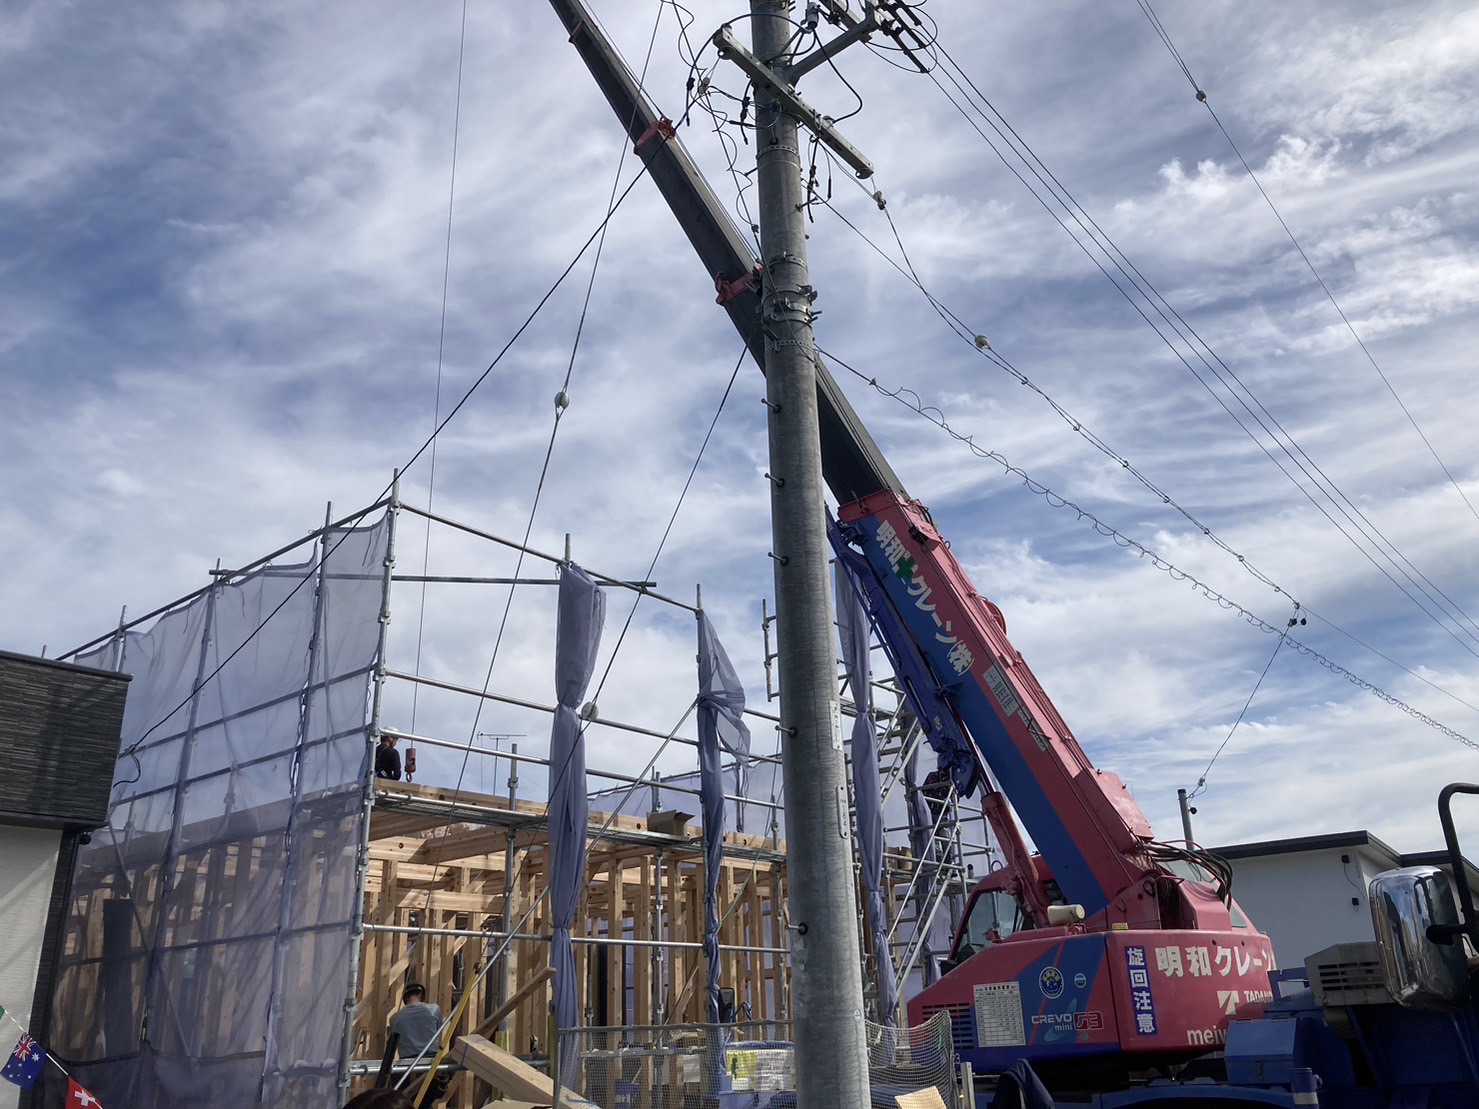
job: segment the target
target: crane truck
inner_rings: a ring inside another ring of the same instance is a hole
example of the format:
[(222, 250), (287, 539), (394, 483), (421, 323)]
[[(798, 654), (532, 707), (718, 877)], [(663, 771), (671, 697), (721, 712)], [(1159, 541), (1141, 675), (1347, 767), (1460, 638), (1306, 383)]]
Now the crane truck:
[[(1002, 613), (975, 589), (925, 507), (911, 497), (820, 358), (815, 368), (823, 473), (838, 505), (832, 545), (860, 593), (927, 738), (963, 797), (978, 791), (1005, 864), (975, 887), (957, 931), (948, 974), (909, 1002), (911, 1020), (949, 1012), (956, 1049), (982, 1073), (1000, 1072), (1025, 1061), (1057, 1091), (1124, 1091), (1119, 1105), (1200, 1097), (1232, 1104), (1306, 1104), (1292, 1043), (1344, 1043), (1319, 1004), (1319, 1020), (1273, 993), (1279, 978), (1271, 944), (1236, 905), (1227, 864), (1190, 844), (1160, 842), (1121, 778), (1093, 765), (1008, 637)], [(569, 36), (701, 260), (722, 305), (763, 372), (767, 339), (762, 310), (765, 269), (735, 228), (666, 119), (658, 114), (580, 0), (550, 0)], [(1395, 906), (1386, 934), (1411, 940), (1395, 963), (1455, 967), (1465, 936), (1450, 930), (1440, 958), (1417, 942), (1442, 947), (1422, 929), (1459, 928), (1442, 875), (1397, 873), (1381, 903)], [(1467, 1058), (1473, 1082), (1474, 1043), (1472, 1001), (1453, 1022), (1456, 1058)], [(1381, 1033), (1399, 1056), (1407, 1027), (1400, 1021)], [(1435, 977), (1411, 973), (1423, 983), (1406, 1000), (1427, 1003)], [(1205, 1062), (1209, 1085), (1182, 1082)], [(1227, 1045), (1239, 1043), (1239, 1070), (1229, 1069)], [(1177, 1078), (1174, 1087), (1153, 1085), (1157, 1074)], [(1030, 852), (1012, 811), (1037, 848)]]

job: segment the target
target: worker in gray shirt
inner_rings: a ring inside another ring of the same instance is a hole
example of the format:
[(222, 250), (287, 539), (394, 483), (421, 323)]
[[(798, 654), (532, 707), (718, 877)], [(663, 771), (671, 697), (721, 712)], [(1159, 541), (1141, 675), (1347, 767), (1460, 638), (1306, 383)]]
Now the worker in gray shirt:
[[(392, 1016), (389, 1025), (390, 1034), (399, 1036), (397, 1052), (401, 1059), (416, 1059), (434, 1040), (444, 1018), (439, 1006), (426, 1002), (426, 989), (421, 983), (412, 982), (407, 984), (402, 995), (403, 1007)], [(439, 1073), (433, 1081), (425, 1101), (420, 1106), (429, 1106), (445, 1097), (452, 1075)], [(419, 1087), (420, 1076), (413, 1076), (405, 1086), (414, 1092)], [(426, 1054), (424, 1062), (429, 1062), (435, 1055), (434, 1045)]]

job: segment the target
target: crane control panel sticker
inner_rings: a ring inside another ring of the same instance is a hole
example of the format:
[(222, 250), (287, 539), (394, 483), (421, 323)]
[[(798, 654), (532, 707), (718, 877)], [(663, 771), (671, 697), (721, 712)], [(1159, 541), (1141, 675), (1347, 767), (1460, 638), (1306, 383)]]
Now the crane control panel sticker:
[(1128, 946), (1124, 949), (1128, 975), (1132, 1007), (1136, 1023), (1136, 1032), (1140, 1035), (1155, 1035), (1158, 1031), (1155, 1007), (1151, 986), (1150, 969), (1147, 963), (1146, 950), (1143, 946)]
[(975, 985), (973, 990), (976, 1021), (977, 1045), (982, 1048), (1023, 1046), (1027, 1042), (1021, 1002), (1021, 989), (1019, 983), (1012, 981)]

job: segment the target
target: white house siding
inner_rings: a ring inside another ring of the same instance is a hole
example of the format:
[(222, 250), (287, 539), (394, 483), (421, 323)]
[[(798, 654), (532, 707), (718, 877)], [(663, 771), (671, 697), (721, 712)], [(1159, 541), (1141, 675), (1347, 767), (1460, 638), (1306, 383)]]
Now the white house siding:
[(1369, 846), (1354, 846), (1284, 853), (1233, 859), (1233, 895), (1255, 926), (1271, 938), (1280, 968), (1302, 965), (1305, 957), (1335, 943), (1368, 941), (1374, 938), (1367, 895), (1369, 881), (1379, 873), (1401, 863), (1373, 852)]
[[(50, 897), (55, 879), (61, 835), (59, 831), (0, 825), (0, 1006), (22, 1026), (29, 1026)], [(0, 1020), (0, 1059), (7, 1057), (21, 1033), (10, 1019)], [(19, 1088), (9, 1083), (0, 1083), (0, 1109), (15, 1109), (19, 1099)]]

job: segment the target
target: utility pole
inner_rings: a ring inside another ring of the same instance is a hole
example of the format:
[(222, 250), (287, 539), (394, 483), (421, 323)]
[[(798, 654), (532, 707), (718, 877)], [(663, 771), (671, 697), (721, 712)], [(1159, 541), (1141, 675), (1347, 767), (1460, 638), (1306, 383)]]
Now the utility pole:
[(804, 217), (805, 191), (799, 127), (801, 120), (864, 177), (872, 168), (816, 111), (797, 98), (792, 82), (816, 60), (795, 60), (791, 45), (798, 40), (790, 0), (751, 0), (752, 54), (724, 27), (713, 37), (719, 52), (746, 72), (754, 86), (770, 470), (779, 667), (781, 735), (786, 807), (793, 981), (792, 994), (799, 1109), (860, 1109), (870, 1104), (855, 885), (839, 699), (818, 418), (816, 360)]
[(1187, 847), (1192, 847), (1194, 843), (1191, 816), (1196, 810), (1189, 805), (1189, 797), (1186, 788), (1178, 788), (1178, 801), (1185, 843)]

